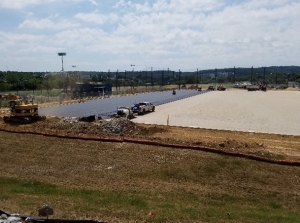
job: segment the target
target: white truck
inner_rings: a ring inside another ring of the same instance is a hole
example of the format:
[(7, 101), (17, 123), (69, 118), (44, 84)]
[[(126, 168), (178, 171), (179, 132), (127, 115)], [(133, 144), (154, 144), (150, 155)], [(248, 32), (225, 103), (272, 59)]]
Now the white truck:
[(142, 115), (146, 113), (147, 112), (151, 112), (149, 111), (153, 112), (155, 111), (155, 107), (152, 103), (148, 102), (143, 102), (136, 104), (132, 107), (132, 111), (135, 113), (142, 114)]

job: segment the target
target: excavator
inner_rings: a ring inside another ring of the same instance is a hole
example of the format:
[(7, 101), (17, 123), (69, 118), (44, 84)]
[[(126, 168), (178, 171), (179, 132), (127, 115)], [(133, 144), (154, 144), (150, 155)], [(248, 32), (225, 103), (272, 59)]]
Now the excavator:
[(4, 122), (16, 122), (22, 124), (28, 124), (34, 121), (44, 120), (45, 118), (44, 116), (40, 116), (38, 112), (38, 104), (36, 103), (26, 103), (19, 95), (13, 94), (3, 94), (5, 95), (0, 95), (0, 107), (9, 107), (9, 115), (3, 117)]

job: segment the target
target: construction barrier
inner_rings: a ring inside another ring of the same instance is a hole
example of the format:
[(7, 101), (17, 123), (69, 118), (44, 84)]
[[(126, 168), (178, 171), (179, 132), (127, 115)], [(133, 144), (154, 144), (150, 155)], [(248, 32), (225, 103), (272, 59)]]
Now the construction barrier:
[(118, 139), (119, 138), (104, 138), (100, 137), (82, 136), (77, 136), (63, 135), (44, 133), (37, 132), (9, 130), (5, 129), (0, 129), (0, 131), (4, 132), (20, 134), (28, 134), (39, 135), (48, 137), (52, 137), (68, 139), (87, 140), (92, 141), (113, 142), (122, 143), (124, 142), (137, 144), (157, 146), (164, 147), (179, 149), (184, 149), (200, 151), (208, 152), (212, 153), (237, 157), (263, 162), (274, 164), (292, 166), (300, 166), (300, 161), (294, 161), (278, 160), (261, 157), (253, 155), (235, 152), (231, 152), (208, 147), (177, 144), (170, 144), (156, 141), (142, 140), (132, 139), (123, 137)]

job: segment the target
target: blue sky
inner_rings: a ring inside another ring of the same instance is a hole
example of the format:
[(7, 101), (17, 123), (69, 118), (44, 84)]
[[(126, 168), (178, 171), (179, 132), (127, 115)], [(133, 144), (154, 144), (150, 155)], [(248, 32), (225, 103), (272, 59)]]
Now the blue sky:
[(166, 69), (188, 71), (219, 68), (235, 67), (248, 67), (300, 65), (300, 0), (151, 0), (147, 1), (135, 0), (130, 1), (124, 0), (0, 0), (0, 71), (61, 71), (61, 58), (56, 53), (61, 52), (66, 52), (64, 59), (64, 71), (71, 71), (75, 70), (84, 71), (117, 71), (131, 70), (134, 63), (134, 70)]

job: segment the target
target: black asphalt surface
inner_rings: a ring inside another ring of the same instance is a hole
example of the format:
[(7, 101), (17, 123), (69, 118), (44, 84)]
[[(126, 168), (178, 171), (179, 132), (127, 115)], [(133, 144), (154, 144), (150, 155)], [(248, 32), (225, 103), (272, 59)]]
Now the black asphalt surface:
[(86, 117), (94, 115), (99, 116), (106, 118), (115, 113), (116, 113), (118, 107), (122, 106), (131, 107), (136, 103), (143, 102), (151, 102), (156, 106), (183, 99), (197, 95), (202, 94), (207, 92), (206, 90), (202, 91), (192, 90), (178, 90), (174, 96), (171, 91), (157, 92), (153, 92), (141, 94), (109, 98), (100, 99), (87, 101), (83, 103), (79, 103), (49, 107), (39, 108), (40, 115), (50, 116), (67, 117)]

